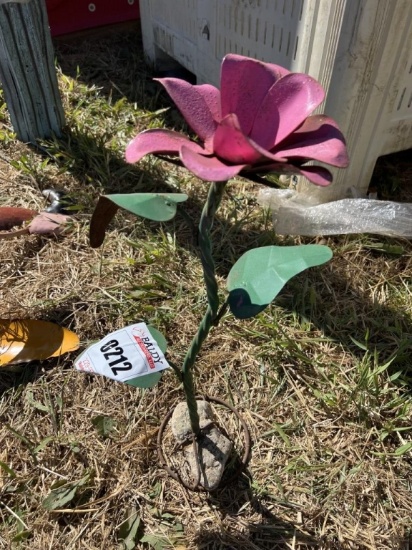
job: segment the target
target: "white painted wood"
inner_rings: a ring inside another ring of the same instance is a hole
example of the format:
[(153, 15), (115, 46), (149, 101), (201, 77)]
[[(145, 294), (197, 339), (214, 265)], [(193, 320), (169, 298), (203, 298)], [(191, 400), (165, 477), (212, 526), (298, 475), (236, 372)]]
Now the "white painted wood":
[(316, 189), (301, 178), (297, 185), (300, 190), (314, 194), (323, 202), (349, 196), (352, 186), (361, 194), (366, 193), (377, 157), (412, 147), (412, 0), (140, 0), (140, 6), (144, 48), (149, 61), (157, 65), (175, 60), (195, 74), (199, 83), (208, 82), (218, 85), (221, 60), (226, 53), (233, 52), (282, 65), (293, 71), (308, 73), (319, 80), (327, 92), (326, 100), (319, 110), (335, 118), (346, 136), (351, 159), (350, 167), (345, 170), (333, 169), (334, 183), (327, 189)]
[(46, 138), (54, 134), (58, 136), (64, 123), (64, 116), (54, 64), (54, 54), (48, 22), (45, 0), (29, 0), (22, 2), (8, 1), (0, 6), (0, 80), (13, 127), (19, 139), (25, 142), (33, 142), (38, 138)]
[[(408, 0), (348, 0), (334, 5), (329, 17), (329, 24), (333, 30), (334, 41), (325, 41), (322, 60), (319, 67), (320, 80), (328, 93), (322, 109), (336, 119), (346, 137), (351, 160), (350, 166), (345, 170), (333, 169), (334, 183), (326, 189), (314, 189), (312, 185), (304, 181), (299, 182), (298, 189), (316, 196), (323, 202), (351, 196), (351, 187), (361, 194), (366, 194), (376, 161), (379, 156), (407, 149), (412, 147), (412, 57), (411, 53), (412, 37), (412, 2)], [(309, 73), (315, 76), (313, 67), (309, 66)]]

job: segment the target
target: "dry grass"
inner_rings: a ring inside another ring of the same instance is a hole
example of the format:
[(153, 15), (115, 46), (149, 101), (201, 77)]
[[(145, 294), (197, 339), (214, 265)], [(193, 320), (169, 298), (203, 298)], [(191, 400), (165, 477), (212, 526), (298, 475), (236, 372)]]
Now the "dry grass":
[[(253, 451), (248, 473), (233, 484), (212, 494), (187, 492), (158, 467), (155, 452), (156, 432), (165, 413), (183, 397), (172, 373), (166, 373), (158, 387), (145, 391), (73, 371), (73, 355), (41, 363), (33, 362), (20, 373), (2, 373), (0, 380), (0, 548), (61, 549), (122, 549), (118, 536), (121, 523), (136, 513), (141, 519), (137, 540), (153, 534), (152, 547), (199, 549), (408, 549), (411, 540), (412, 412), (410, 361), (412, 338), (412, 245), (407, 241), (360, 236), (327, 239), (336, 255), (330, 263), (295, 279), (284, 289), (275, 304), (253, 321), (239, 322), (228, 315), (206, 343), (197, 366), (199, 389), (233, 402), (243, 413), (252, 433)], [(83, 346), (124, 325), (143, 320), (157, 326), (168, 338), (170, 358), (179, 364), (206, 306), (201, 273), (190, 231), (182, 217), (161, 226), (118, 214), (101, 249), (92, 251), (88, 244), (88, 221), (99, 192), (164, 189), (188, 191), (190, 214), (196, 222), (205, 193), (204, 185), (183, 171), (146, 158), (137, 168), (122, 162), (124, 146), (137, 129), (160, 125), (181, 126), (180, 119), (151, 81), (143, 62), (137, 32), (59, 45), (60, 83), (69, 125), (62, 142), (44, 143), (42, 152), (14, 141), (4, 110), (0, 111), (0, 204), (41, 208), (44, 204), (41, 189), (60, 186), (70, 191), (83, 208), (72, 227), (60, 238), (36, 237), (0, 242), (1, 280), (0, 317), (9, 318), (21, 316), (53, 320), (79, 333)], [(222, 288), (230, 265), (247, 247), (278, 242), (266, 214), (256, 206), (254, 185), (237, 182), (231, 184), (215, 225), (217, 267)], [(49, 512), (42, 503), (58, 481), (73, 484), (83, 479), (76, 496), (62, 508)], [(115, 421), (109, 437), (103, 439), (91, 421), (102, 414)], [(412, 172), (409, 163), (394, 191), (411, 189)], [(149, 548), (149, 540), (136, 543), (136, 548)]]

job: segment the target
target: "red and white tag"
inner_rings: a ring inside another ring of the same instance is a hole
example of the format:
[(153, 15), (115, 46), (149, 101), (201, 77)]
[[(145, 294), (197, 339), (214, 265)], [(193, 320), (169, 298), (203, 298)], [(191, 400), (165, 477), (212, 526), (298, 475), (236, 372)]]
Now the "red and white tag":
[(138, 323), (118, 330), (108, 335), (99, 342), (94, 344), (85, 350), (75, 361), (75, 368), (80, 371), (99, 374), (121, 382), (163, 370), (170, 367), (158, 345), (150, 333), (145, 323)]

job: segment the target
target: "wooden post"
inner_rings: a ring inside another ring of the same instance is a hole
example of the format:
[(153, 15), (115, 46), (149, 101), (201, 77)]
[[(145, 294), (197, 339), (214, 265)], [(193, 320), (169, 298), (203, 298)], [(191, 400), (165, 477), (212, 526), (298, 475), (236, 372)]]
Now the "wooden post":
[(45, 0), (0, 0), (0, 80), (13, 127), (19, 140), (26, 142), (35, 142), (37, 138), (45, 138), (60, 134), (65, 121), (54, 64), (54, 54), (48, 22)]

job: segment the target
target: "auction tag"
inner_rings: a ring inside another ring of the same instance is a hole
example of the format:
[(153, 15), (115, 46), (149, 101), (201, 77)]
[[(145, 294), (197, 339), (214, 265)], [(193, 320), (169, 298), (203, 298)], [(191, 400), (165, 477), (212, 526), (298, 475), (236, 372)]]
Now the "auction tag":
[(75, 361), (75, 368), (80, 371), (99, 374), (121, 382), (163, 370), (170, 367), (158, 345), (150, 333), (145, 323), (140, 323), (125, 327), (108, 335), (99, 342), (94, 344), (85, 350)]

